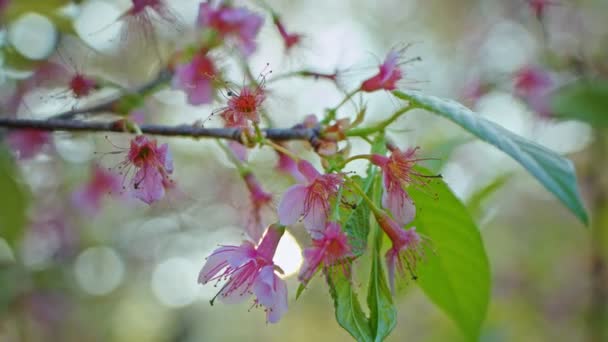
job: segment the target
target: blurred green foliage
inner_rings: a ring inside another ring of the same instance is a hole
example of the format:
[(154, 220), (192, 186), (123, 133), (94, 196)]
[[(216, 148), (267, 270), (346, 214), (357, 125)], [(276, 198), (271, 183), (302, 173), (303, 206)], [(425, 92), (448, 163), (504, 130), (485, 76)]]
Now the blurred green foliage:
[(585, 122), (595, 126), (604, 127), (608, 126), (608, 82), (600, 80), (589, 81), (583, 80), (565, 86), (557, 90), (552, 99), (552, 111), (557, 118), (565, 120), (577, 120)]
[(27, 197), (21, 185), (17, 180), (19, 175), (12, 159), (6, 150), (0, 148), (0, 235), (12, 246), (16, 240), (20, 238), (23, 232), (26, 221)]

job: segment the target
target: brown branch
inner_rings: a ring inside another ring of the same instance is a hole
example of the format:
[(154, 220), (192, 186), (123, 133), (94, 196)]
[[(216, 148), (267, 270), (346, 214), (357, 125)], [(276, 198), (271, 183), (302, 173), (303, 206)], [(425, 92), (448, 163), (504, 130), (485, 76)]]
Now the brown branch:
[[(134, 133), (126, 131), (124, 125), (119, 121), (108, 122), (67, 120), (53, 119), (44, 120), (26, 119), (0, 118), (0, 126), (9, 129), (31, 129), (47, 131), (103, 132), (112, 132), (132, 134)], [(243, 129), (234, 128), (207, 128), (189, 125), (168, 126), (162, 125), (140, 125), (139, 127), (143, 133), (152, 135), (199, 138), (216, 138), (232, 140), (242, 142)], [(265, 137), (274, 141), (303, 140), (314, 141), (319, 135), (319, 129), (295, 127), (293, 128), (277, 128), (261, 129)]]

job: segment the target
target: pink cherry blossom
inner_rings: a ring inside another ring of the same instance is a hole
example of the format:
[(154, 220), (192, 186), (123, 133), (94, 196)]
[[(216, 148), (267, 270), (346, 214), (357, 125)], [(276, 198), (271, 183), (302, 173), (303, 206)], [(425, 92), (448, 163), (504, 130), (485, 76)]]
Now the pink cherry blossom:
[(173, 89), (182, 89), (187, 95), (188, 103), (192, 105), (199, 105), (212, 103), (214, 91), (213, 86), (213, 80), (217, 71), (216, 70), (213, 60), (208, 56), (206, 52), (202, 51), (194, 56), (190, 62), (183, 64), (177, 65), (172, 82)]
[(156, 57), (162, 59), (161, 47), (159, 45), (159, 31), (169, 29), (174, 32), (181, 32), (183, 28), (180, 17), (175, 12), (169, 5), (170, 0), (131, 0), (131, 5), (118, 19), (121, 23), (120, 43), (119, 50), (125, 56), (123, 64), (130, 69), (137, 67), (141, 64), (142, 58), (147, 58), (151, 55)]
[(22, 130), (17, 130), (9, 133), (6, 138), (6, 143), (15, 153), (18, 159), (30, 159), (43, 150), (43, 148), (51, 142), (52, 136), (49, 132), (32, 129), (26, 129)]
[(29, 88), (40, 87), (59, 87), (64, 88), (68, 95), (76, 99), (80, 99), (90, 95), (95, 90), (100, 88), (96, 80), (71, 66), (48, 61), (44, 63), (35, 70), (28, 82), (30, 82)]
[(256, 47), (255, 39), (263, 23), (263, 18), (259, 15), (252, 12), (245, 8), (235, 7), (222, 3), (214, 6), (209, 2), (202, 2), (199, 7), (199, 11), (197, 21), (198, 26), (204, 28), (213, 28), (221, 37), (235, 40), (240, 50), (245, 56), (249, 56), (255, 51)]
[(371, 162), (380, 167), (383, 173), (383, 188), (382, 205), (390, 211), (394, 218), (399, 224), (404, 225), (412, 221), (415, 215), (415, 205), (405, 189), (413, 182), (413, 178), (416, 174), (412, 171), (417, 159), (415, 157), (417, 148), (411, 148), (405, 151), (395, 148), (389, 157), (375, 154), (371, 158)]
[(139, 135), (131, 140), (130, 147), (124, 160), (119, 166), (123, 175), (127, 176), (133, 167), (135, 170), (130, 182), (131, 192), (135, 197), (148, 204), (158, 201), (165, 195), (166, 191), (174, 188), (174, 183), (170, 176), (173, 171), (173, 164), (172, 157), (167, 144), (163, 144), (158, 148), (156, 139), (149, 138), (143, 135)]
[(246, 128), (249, 127), (249, 122), (259, 123), (260, 119), (259, 111), (260, 111), (262, 102), (265, 100), (265, 94), (262, 84), (253, 88), (247, 86), (243, 87), (239, 93), (231, 91), (229, 93), (230, 97), (226, 108), (220, 112), (220, 116), (223, 118), (226, 127)]
[(363, 82), (361, 86), (361, 90), (367, 92), (372, 92), (378, 90), (392, 90), (396, 89), (396, 82), (402, 79), (403, 75), (399, 65), (400, 53), (395, 50), (391, 50), (384, 61), (379, 67), (379, 71), (377, 74)]
[(550, 88), (553, 84), (550, 74), (541, 68), (536, 66), (525, 66), (516, 72), (513, 78), (516, 95), (527, 98), (546, 91), (546, 89)]
[[(304, 264), (300, 270), (299, 279), (302, 283), (306, 284), (312, 277), (320, 266), (327, 268), (340, 264), (344, 264), (352, 255), (351, 246), (349, 245), (347, 236), (342, 230), (338, 222), (328, 222), (326, 229), (320, 233), (321, 237), (312, 241), (313, 246), (304, 250)], [(346, 273), (346, 268), (343, 269)]]
[(392, 245), (385, 255), (386, 259), (390, 288), (394, 292), (395, 269), (403, 276), (407, 270), (415, 280), (417, 278), (416, 271), (417, 262), (423, 257), (424, 253), (423, 238), (416, 232), (415, 227), (406, 230), (402, 229), (400, 225), (385, 214), (375, 214), (376, 218), (381, 228), (388, 236), (391, 240)]
[(239, 246), (222, 246), (214, 251), (208, 258), (199, 275), (198, 282), (203, 285), (211, 281), (225, 282), (216, 296), (212, 299), (211, 304), (217, 298), (226, 303), (237, 303), (249, 298), (252, 293), (256, 296), (255, 304), (264, 306), (267, 314), (267, 322), (276, 323), (287, 310), (287, 288), (285, 282), (276, 275), (273, 259), (276, 249), (285, 229), (283, 226), (271, 225), (257, 248), (251, 241), (245, 241)]
[(548, 118), (552, 116), (552, 112), (550, 104), (550, 96), (555, 87), (554, 81), (549, 73), (541, 68), (536, 66), (526, 66), (519, 70), (518, 70), (514, 76), (514, 82), (515, 94), (525, 101), (532, 110), (543, 118)]
[(37, 66), (29, 77), (25, 78), (17, 84), (16, 88), (12, 94), (3, 105), (6, 111), (13, 115), (17, 114), (20, 106), (28, 93), (37, 88), (62, 88), (60, 94), (67, 93), (74, 98), (88, 96), (87, 90), (91, 90), (90, 88), (92, 80), (77, 72), (68, 70), (64, 65), (51, 61), (46, 61)]
[(104, 196), (109, 194), (115, 196), (121, 193), (121, 182), (120, 177), (112, 172), (97, 165), (95, 165), (92, 170), (92, 176), (89, 181), (74, 192), (72, 196), (72, 200), (75, 206), (79, 208), (87, 215), (93, 215), (97, 213), (101, 206), (101, 202)]
[(249, 191), (249, 198), (251, 205), (246, 225), (246, 230), (253, 241), (258, 241), (262, 236), (264, 229), (264, 217), (268, 217), (272, 211), (272, 194), (264, 191), (253, 173), (248, 173), (243, 177)]
[(542, 19), (545, 13), (548, 6), (556, 5), (560, 3), (550, 0), (526, 0), (527, 4), (530, 9), (539, 20)]
[(298, 168), (307, 180), (307, 184), (298, 184), (291, 187), (286, 191), (278, 207), (278, 213), (281, 224), (286, 225), (294, 224), (302, 216), (304, 220), (304, 225), (315, 239), (322, 237), (322, 231), (325, 227), (330, 210), (330, 202), (336, 195), (343, 181), (343, 176), (339, 174), (320, 174), (308, 161), (302, 160), (298, 164)]
[(299, 43), (300, 43), (303, 37), (301, 34), (295, 33), (288, 33), (283, 23), (277, 15), (273, 15), (273, 22), (280, 34), (286, 49), (288, 51)]

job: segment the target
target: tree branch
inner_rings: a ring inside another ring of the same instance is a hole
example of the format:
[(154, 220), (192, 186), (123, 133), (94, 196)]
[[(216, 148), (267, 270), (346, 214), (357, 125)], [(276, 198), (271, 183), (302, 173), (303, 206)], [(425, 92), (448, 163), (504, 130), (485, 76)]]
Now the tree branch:
[[(45, 120), (26, 119), (0, 118), (0, 126), (9, 129), (33, 129), (47, 131), (65, 131), (88, 132), (111, 132), (133, 134), (125, 129), (125, 125), (120, 121), (104, 122), (51, 119)], [(161, 125), (139, 125), (142, 133), (153, 135), (199, 138), (216, 138), (225, 139), (243, 142), (241, 138), (244, 130), (236, 128), (207, 128), (188, 125), (169, 126)], [(295, 127), (293, 128), (276, 128), (262, 129), (264, 136), (269, 139), (277, 141), (298, 140), (304, 140), (313, 141), (319, 136), (319, 130), (317, 129)]]

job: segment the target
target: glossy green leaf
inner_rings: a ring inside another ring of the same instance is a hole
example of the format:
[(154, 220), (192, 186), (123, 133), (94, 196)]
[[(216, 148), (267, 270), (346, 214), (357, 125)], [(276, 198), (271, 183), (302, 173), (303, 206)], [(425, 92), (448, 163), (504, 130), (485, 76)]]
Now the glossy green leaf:
[(333, 272), (327, 276), (327, 281), (330, 289), (330, 293), (334, 301), (335, 313), (336, 319), (340, 325), (354, 337), (358, 341), (374, 341), (370, 326), (369, 321), (362, 309), (361, 305), (351, 283), (351, 280), (344, 275), (343, 272)]
[[(393, 302), (392, 296), (383, 267), (381, 254), (383, 235), (379, 233), (380, 229), (376, 221), (373, 219), (372, 228), (374, 244), (371, 252), (372, 256), (370, 276), (367, 301), (370, 312), (370, 327), (375, 341), (382, 341), (389, 335), (396, 325), (397, 321), (397, 312)], [(374, 202), (380, 204), (381, 200), (380, 184), (376, 178), (373, 197)]]
[(568, 85), (557, 90), (552, 97), (552, 112), (558, 119), (569, 119), (582, 121), (597, 126), (608, 126), (608, 82), (594, 81), (582, 81)]
[(417, 207), (417, 216), (412, 224), (428, 241), (432, 247), (432, 252), (427, 249), (423, 261), (417, 265), (418, 283), (428, 297), (448, 315), (461, 328), (468, 340), (477, 340), (481, 326), (486, 314), (489, 300), (491, 279), (488, 259), (477, 226), (465, 207), (442, 180), (435, 179), (422, 189), (411, 187), (407, 188)]
[(588, 217), (578, 190), (574, 166), (571, 161), (544, 147), (517, 135), (494, 123), (483, 118), (457, 102), (423, 94), (416, 91), (394, 91), (393, 94), (399, 98), (409, 101), (413, 106), (429, 110), (454, 122), (484, 141), (493, 145), (509, 155), (517, 161), (534, 176), (584, 223), (588, 225)]
[(24, 227), (26, 223), (26, 216), (27, 198), (22, 188), (16, 180), (17, 175), (17, 171), (13, 164), (11, 159), (5, 150), (0, 150), (0, 236), (6, 240), (11, 245), (20, 237), (23, 232)]

